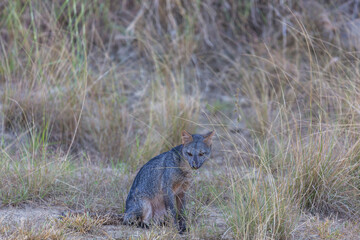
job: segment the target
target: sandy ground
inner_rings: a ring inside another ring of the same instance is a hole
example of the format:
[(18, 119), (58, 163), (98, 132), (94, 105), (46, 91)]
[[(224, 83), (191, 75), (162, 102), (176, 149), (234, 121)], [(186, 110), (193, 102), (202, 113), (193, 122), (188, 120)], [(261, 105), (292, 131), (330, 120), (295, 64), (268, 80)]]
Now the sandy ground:
[[(62, 207), (50, 206), (46, 207), (38, 206), (34, 206), (30, 204), (25, 204), (20, 207), (3, 207), (0, 211), (0, 223), (4, 226), (9, 226), (9, 230), (18, 228), (21, 229), (39, 229), (35, 231), (41, 231), (41, 229), (52, 224), (55, 224), (62, 212), (66, 211), (66, 209)], [(127, 226), (120, 224), (113, 224), (111, 225), (104, 225), (92, 233), (83, 234), (72, 231), (68, 231), (65, 235), (66, 240), (67, 239), (137, 239), (143, 237), (151, 239), (157, 235), (166, 235), (176, 236), (173, 229), (169, 227), (159, 227), (157, 226), (150, 229), (146, 229), (133, 226)], [(221, 214), (215, 209), (209, 207), (202, 215), (203, 217), (198, 221), (200, 221), (211, 229), (217, 230), (216, 237), (223, 239), (231, 239), (231, 232), (226, 230), (226, 225)], [(4, 235), (0, 239), (7, 239)], [(177, 237), (182, 238), (179, 234)]]

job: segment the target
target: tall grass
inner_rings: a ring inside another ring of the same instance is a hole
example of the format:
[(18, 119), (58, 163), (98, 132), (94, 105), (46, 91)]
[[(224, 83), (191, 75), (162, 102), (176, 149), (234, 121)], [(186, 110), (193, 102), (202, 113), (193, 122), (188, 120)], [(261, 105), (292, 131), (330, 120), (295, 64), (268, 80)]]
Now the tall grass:
[(0, 175), (2, 180), (0, 184), (0, 197), (2, 204), (7, 205), (9, 204), (14, 205), (28, 201), (36, 201), (44, 198), (48, 198), (57, 194), (65, 194), (68, 190), (67, 186), (60, 183), (64, 179), (70, 174), (73, 167), (69, 161), (66, 161), (64, 154), (55, 152), (50, 150), (51, 148), (48, 144), (48, 139), (46, 139), (47, 129), (40, 131), (36, 129), (31, 129), (29, 138), (22, 142), (22, 147), (14, 153), (2, 151), (0, 160), (1, 162)]
[[(244, 87), (242, 92), (251, 104), (251, 111), (238, 104), (240, 118), (244, 119), (247, 127), (252, 131), (255, 143), (249, 157), (248, 166), (255, 167), (256, 171), (249, 181), (241, 171), (231, 175), (233, 204), (229, 209), (229, 220), (236, 235), (244, 239), (287, 239), (294, 235), (294, 222), (299, 219), (303, 211), (327, 216), (334, 215), (356, 220), (359, 206), (355, 200), (359, 194), (359, 180), (358, 146), (357, 105), (356, 101), (358, 93), (357, 84), (359, 78), (358, 71), (353, 68), (359, 61), (356, 55), (349, 57), (343, 54), (344, 49), (340, 46), (336, 49), (332, 48), (322, 39), (312, 38), (302, 24), (297, 32), (300, 36), (295, 43), (302, 51), (285, 52), (281, 55), (265, 46), (243, 62), (230, 61), (237, 69), (237, 73)], [(229, 142), (242, 142), (228, 134)], [(351, 61), (350, 65), (344, 64)]]
[[(146, 137), (155, 140), (166, 141), (168, 148), (179, 142), (168, 138), (174, 136), (174, 126), (180, 124), (181, 129), (187, 127), (190, 119), (194, 121), (198, 112), (198, 105), (183, 100), (187, 97), (182, 81), (174, 76), (182, 68), (182, 64), (174, 66), (156, 52), (150, 52), (150, 61), (156, 64), (156, 71), (140, 78), (133, 73), (143, 71), (141, 66), (128, 65), (127, 61), (119, 63), (109, 61), (109, 53), (96, 44), (92, 43), (94, 35), (98, 35), (98, 29), (92, 28), (90, 18), (96, 18), (100, 21), (109, 21), (102, 16), (110, 11), (111, 4), (102, 1), (98, 10), (95, 3), (70, 1), (62, 4), (24, 1), (6, 3), (7, 15), (3, 14), (2, 24), (7, 26), (7, 34), (9, 39), (3, 38), (2, 64), (6, 78), (3, 95), (4, 103), (5, 128), (16, 131), (20, 129), (27, 130), (31, 122), (43, 129), (47, 124), (51, 130), (49, 139), (68, 147), (80, 147), (93, 148), (108, 158), (120, 158), (125, 162), (133, 156), (131, 149), (139, 150), (135, 140)], [(147, 82), (158, 76), (160, 80), (154, 85)], [(154, 125), (161, 127), (154, 133), (152, 129)], [(145, 51), (152, 51), (151, 46), (147, 45)], [(170, 53), (166, 58), (173, 58), (175, 53)], [(162, 148), (150, 153), (156, 153), (167, 148)]]

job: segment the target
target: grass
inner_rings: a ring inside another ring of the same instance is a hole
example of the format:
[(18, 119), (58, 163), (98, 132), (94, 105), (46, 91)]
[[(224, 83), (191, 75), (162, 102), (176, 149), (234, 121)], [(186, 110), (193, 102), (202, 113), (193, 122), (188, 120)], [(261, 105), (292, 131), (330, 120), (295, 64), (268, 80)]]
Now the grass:
[(1, 220), (0, 236), (4, 238), (9, 240), (18, 239), (24, 239), (39, 240), (44, 239), (61, 240), (65, 239), (65, 233), (64, 229), (60, 229), (52, 224), (44, 224), (40, 226), (35, 227), (31, 222), (27, 221), (19, 225), (13, 226)]
[(29, 133), (30, 136), (24, 141), (19, 150), (14, 153), (9, 153), (4, 150), (1, 154), (1, 164), (0, 175), (2, 180), (0, 184), (0, 194), (2, 203), (14, 205), (31, 200), (41, 199), (66, 191), (66, 187), (57, 183), (66, 177), (72, 170), (72, 164), (64, 158), (63, 154), (52, 151), (49, 150), (48, 142), (45, 135), (46, 135), (45, 130), (39, 133), (33, 129)]
[[(322, 0), (298, 2), (290, 1), (267, 3), (260, 1), (121, 1), (117, 3), (105, 0), (88, 1), (78, 0), (55, 2), (18, 0), (0, 2), (0, 92), (1, 104), (0, 201), (3, 206), (61, 206), (65, 209), (92, 211), (101, 214), (123, 212), (127, 192), (138, 169), (149, 159), (180, 144), (180, 131), (201, 132), (215, 129), (218, 137), (214, 142), (213, 157), (195, 176), (188, 198), (189, 238), (217, 239), (223, 237), (245, 239), (307, 239), (310, 235), (323, 239), (355, 238), (359, 236), (358, 220), (360, 187), (359, 168), (359, 58), (358, 34), (353, 26), (359, 15), (354, 11), (356, 3), (341, 4)], [(46, 225), (41, 232), (32, 224), (1, 228), (1, 234), (10, 239), (26, 238), (35, 239), (61, 239), (76, 232), (86, 236), (105, 233), (102, 220), (90, 218), (85, 215)], [(131, 227), (129, 237), (169, 239), (178, 237), (174, 228), (154, 227), (138, 234)]]
[(230, 223), (236, 238), (243, 239), (262, 239), (266, 238), (279, 239), (285, 239), (289, 237), (299, 214), (292, 198), (288, 193), (285, 184), (275, 180), (271, 174), (262, 179), (262, 172), (254, 173), (253, 179), (235, 179), (241, 174), (235, 173), (231, 189), (232, 205), (229, 206), (225, 205), (223, 206), (228, 214)]
[(85, 214), (81, 215), (75, 216), (66, 216), (57, 222), (59, 228), (68, 229), (66, 230), (77, 232), (81, 234), (92, 233), (92, 232), (99, 231), (99, 229), (105, 222), (106, 224), (106, 219), (98, 218), (92, 218), (89, 216)]

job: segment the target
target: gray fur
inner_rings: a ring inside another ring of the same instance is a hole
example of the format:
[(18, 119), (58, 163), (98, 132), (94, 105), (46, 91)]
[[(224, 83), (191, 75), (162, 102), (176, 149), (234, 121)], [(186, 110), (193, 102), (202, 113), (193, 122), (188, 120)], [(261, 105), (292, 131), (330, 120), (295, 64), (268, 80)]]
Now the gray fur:
[(183, 140), (184, 144), (180, 145), (149, 160), (140, 170), (136, 176), (126, 200), (126, 211), (124, 217), (124, 223), (129, 224), (138, 221), (145, 225), (149, 224), (149, 218), (153, 218), (155, 214), (155, 210), (147, 215), (151, 217), (146, 217), (147, 206), (154, 206), (148, 203), (155, 202), (155, 206), (149, 209), (156, 209), (156, 203), (162, 204), (170, 214), (180, 233), (184, 232), (186, 228), (184, 212), (185, 210), (185, 193), (190, 181), (191, 173), (191, 169), (197, 169), (201, 167), (206, 160), (210, 157), (211, 149), (211, 139), (213, 133), (202, 135), (195, 134), (191, 135), (184, 131), (187, 142)]

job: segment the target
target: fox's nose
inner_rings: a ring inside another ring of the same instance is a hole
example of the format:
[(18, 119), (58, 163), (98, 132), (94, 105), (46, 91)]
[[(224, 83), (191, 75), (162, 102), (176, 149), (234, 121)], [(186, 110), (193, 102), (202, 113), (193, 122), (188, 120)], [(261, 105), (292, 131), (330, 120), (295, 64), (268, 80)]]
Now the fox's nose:
[(199, 167), (197, 162), (195, 161), (193, 161), (191, 165), (192, 168), (194, 169), (198, 169), (198, 167)]
[(194, 160), (194, 166), (195, 168), (199, 168), (199, 163), (197, 158), (195, 155)]
[(200, 168), (201, 164), (196, 158), (193, 163), (194, 168), (196, 168), (196, 169)]

